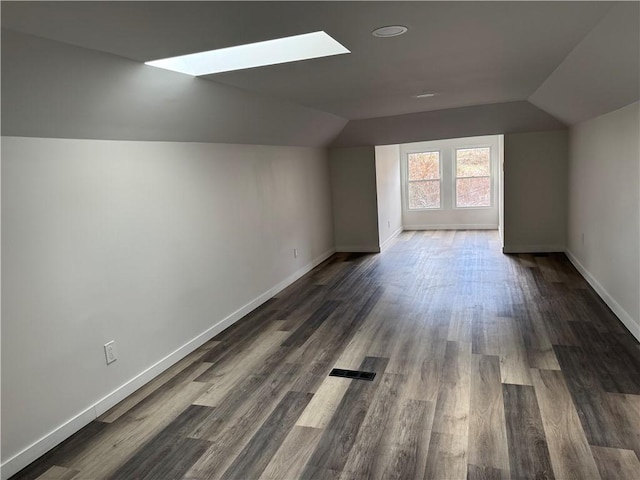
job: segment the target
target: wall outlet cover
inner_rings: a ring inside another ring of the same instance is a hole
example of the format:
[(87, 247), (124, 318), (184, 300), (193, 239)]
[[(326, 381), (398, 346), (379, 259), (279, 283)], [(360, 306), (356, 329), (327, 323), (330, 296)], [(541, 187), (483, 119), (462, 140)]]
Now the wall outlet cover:
[(117, 353), (114, 341), (111, 341), (104, 345), (104, 347), (106, 362), (108, 364), (112, 363), (117, 360)]

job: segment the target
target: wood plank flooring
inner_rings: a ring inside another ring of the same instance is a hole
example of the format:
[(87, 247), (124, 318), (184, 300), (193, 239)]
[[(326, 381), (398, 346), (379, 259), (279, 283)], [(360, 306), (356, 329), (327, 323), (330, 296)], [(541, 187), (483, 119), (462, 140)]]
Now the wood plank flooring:
[[(224, 479), (518, 479), (623, 479), (640, 478), (640, 347), (562, 254), (502, 255), (496, 231), (427, 231), (402, 233), (383, 254), (337, 254), (13, 477), (17, 480), (36, 479), (94, 480), (102, 479), (195, 480)], [(374, 382), (327, 376), (331, 368), (358, 369), (377, 372)]]

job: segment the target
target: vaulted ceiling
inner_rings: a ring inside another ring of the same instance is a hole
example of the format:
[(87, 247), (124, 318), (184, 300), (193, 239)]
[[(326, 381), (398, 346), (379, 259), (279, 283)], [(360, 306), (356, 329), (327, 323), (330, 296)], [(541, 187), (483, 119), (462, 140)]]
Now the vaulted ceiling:
[[(2, 2), (2, 28), (115, 55), (138, 62), (323, 30), (349, 49), (351, 54), (205, 76), (206, 80), (349, 119), (352, 126), (382, 118), (406, 118), (410, 114), (493, 104), (533, 103), (563, 122), (570, 124), (638, 100), (639, 51), (638, 3), (596, 2), (286, 2)], [(372, 37), (371, 30), (389, 24), (406, 25), (409, 30), (405, 35), (386, 39)], [(425, 91), (438, 93), (432, 98), (415, 98)]]

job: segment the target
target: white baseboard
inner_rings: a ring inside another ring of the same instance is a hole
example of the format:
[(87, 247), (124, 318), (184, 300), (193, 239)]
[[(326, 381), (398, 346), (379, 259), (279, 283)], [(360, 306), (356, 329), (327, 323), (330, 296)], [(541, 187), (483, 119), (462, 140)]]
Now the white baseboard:
[(232, 313), (166, 356), (66, 422), (6, 461), (0, 467), (0, 477), (4, 480), (15, 474), (79, 430), (176, 363), (190, 353), (280, 292), (335, 253), (333, 248), (314, 259), (273, 287)]
[(326, 260), (337, 251), (334, 247), (314, 259), (304, 266), (299, 269), (267, 292), (268, 296), (265, 301), (275, 296), (317, 266)]
[(511, 254), (520, 253), (541, 253), (564, 252), (566, 246), (558, 244), (544, 244), (542, 245), (505, 245), (503, 248), (503, 253)]
[(640, 341), (640, 326), (617, 302), (609, 293), (586, 268), (585, 268), (571, 251), (567, 249), (565, 253), (568, 258), (578, 271), (587, 281), (591, 286), (638, 341)]
[(498, 224), (440, 224), (426, 225), (420, 224), (418, 225), (403, 225), (403, 229), (407, 231), (418, 230), (498, 230)]
[(391, 234), (391, 236), (380, 245), (380, 250), (381, 252), (386, 249), (397, 236), (403, 231), (403, 227), (401, 227)]
[(380, 246), (376, 245), (340, 245), (335, 248), (335, 252), (348, 253), (380, 253)]
[(21, 470), (82, 428), (88, 424), (96, 418), (95, 413), (94, 406), (91, 406), (63, 424), (33, 444), (6, 461), (0, 467), (0, 473), (2, 480), (7, 479)]

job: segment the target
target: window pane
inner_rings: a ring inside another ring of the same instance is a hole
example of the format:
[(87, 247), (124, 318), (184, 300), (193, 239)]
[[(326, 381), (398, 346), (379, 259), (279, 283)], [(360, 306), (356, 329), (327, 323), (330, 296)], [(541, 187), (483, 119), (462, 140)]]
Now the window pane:
[(409, 182), (409, 209), (436, 208), (440, 208), (440, 184), (439, 180), (428, 180), (430, 181)]
[(456, 164), (457, 170), (456, 175), (458, 178), (463, 177), (490, 176), (490, 148), (486, 147), (484, 148), (478, 148), (462, 149), (456, 150)]
[(490, 177), (485, 177), (483, 178), (465, 178), (456, 180), (456, 207), (486, 207), (491, 205), (490, 198)]
[(408, 155), (408, 162), (409, 180), (427, 180), (438, 179), (440, 178), (439, 159), (439, 152), (426, 152), (422, 153), (413, 153)]

